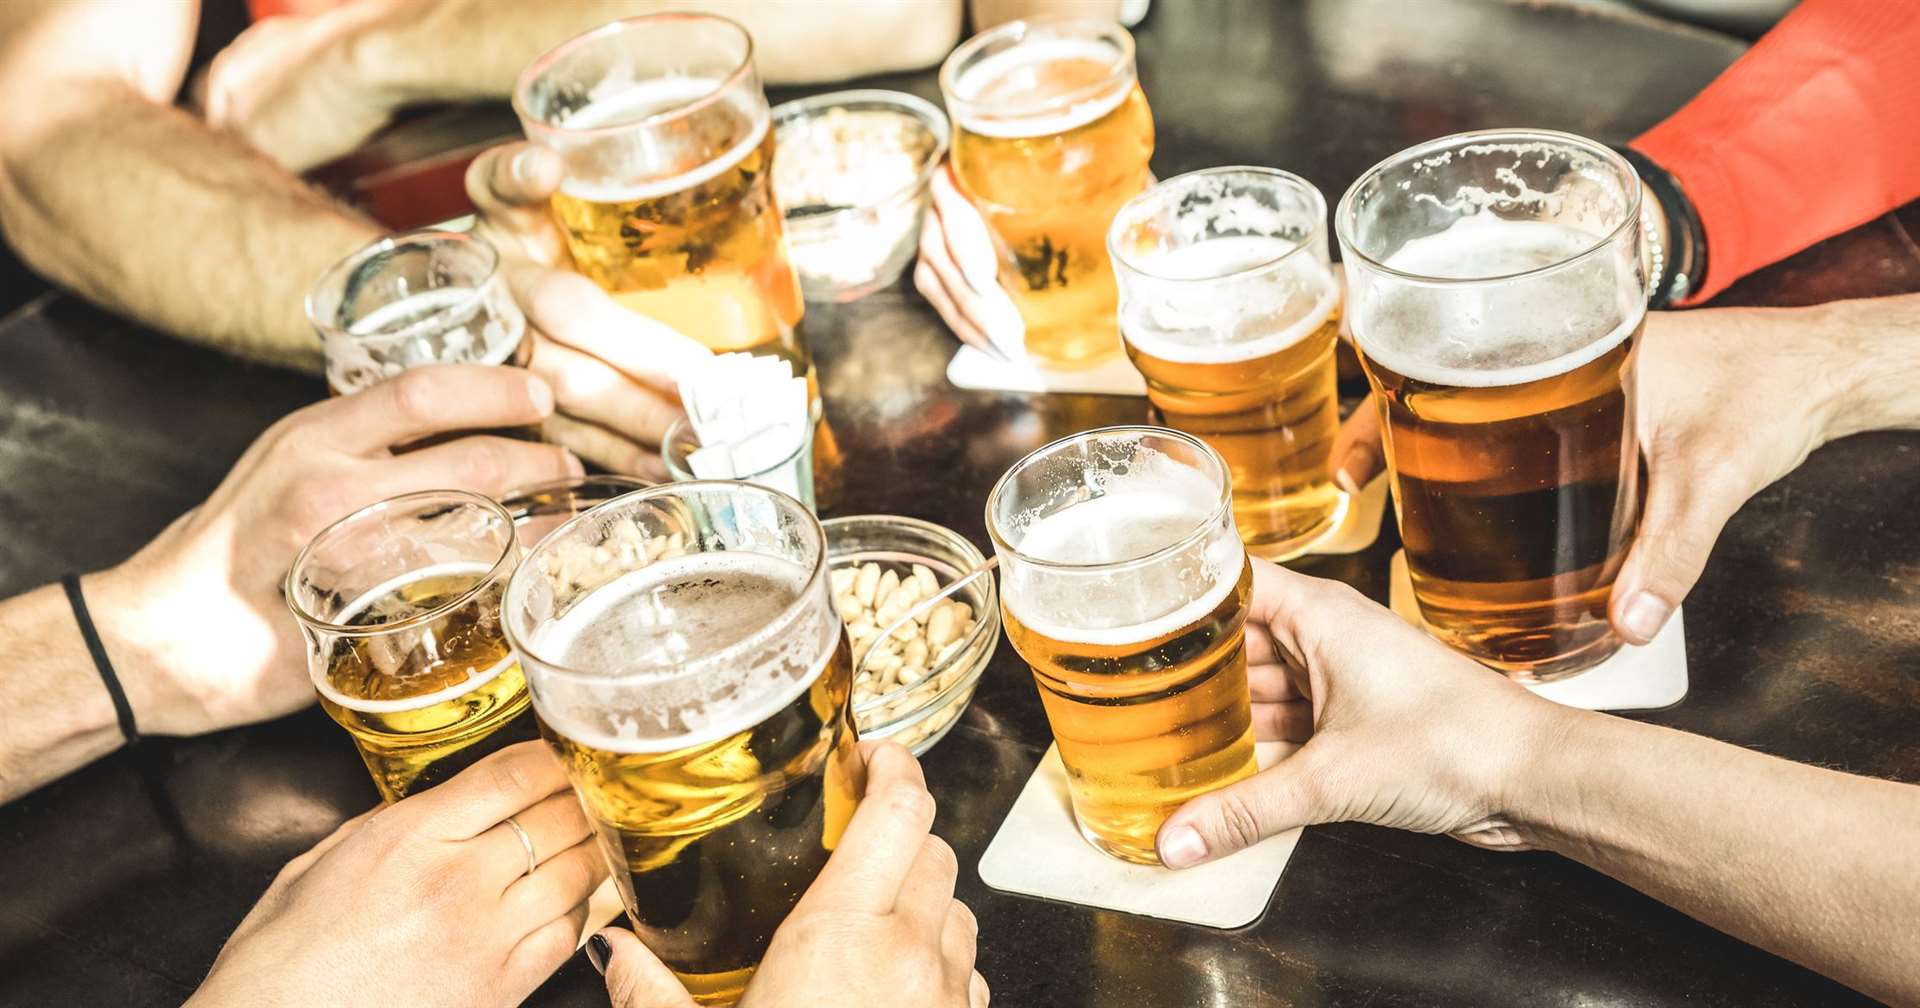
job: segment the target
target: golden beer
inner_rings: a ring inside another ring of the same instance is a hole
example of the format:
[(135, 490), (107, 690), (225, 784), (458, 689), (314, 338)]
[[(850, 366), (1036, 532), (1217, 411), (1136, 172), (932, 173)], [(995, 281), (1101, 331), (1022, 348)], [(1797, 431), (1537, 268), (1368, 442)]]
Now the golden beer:
[[(504, 527), (511, 550), (511, 524), (499, 525), (504, 513), (484, 498), (452, 491), (410, 495), (374, 505), (327, 529), (302, 553), (289, 577), (288, 599), (308, 641), (310, 669), (322, 708), (350, 734), (384, 800), (390, 802), (439, 784), (493, 751), (536, 736), (525, 679), (500, 626), (499, 607), (514, 553), (503, 553), (498, 533)], [(430, 552), (467, 553), (469, 558), (429, 562)], [(360, 582), (385, 577), (369, 588)]]
[(988, 502), (988, 524), (1001, 560), (1003, 617), (1010, 641), (1030, 666), (1067, 775), (1073, 810), (1081, 832), (1097, 848), (1123, 860), (1158, 865), (1155, 837), (1163, 821), (1185, 801), (1256, 772), (1244, 637), (1253, 574), (1233, 525), (1224, 463), (1200, 441), (1160, 428), (1110, 428), (1065, 439), (1030, 455), (1001, 479)]
[[(1544, 681), (1590, 669), (1621, 646), (1607, 619), (1612, 588), (1638, 524), (1642, 492), (1635, 424), (1633, 348), (1644, 321), (1646, 294), (1638, 247), (1638, 182), (1625, 162), (1603, 147), (1561, 133), (1488, 132), (1436, 140), (1379, 165), (1350, 190), (1339, 212), (1357, 347), (1380, 404), (1400, 527), (1413, 589), (1424, 621), (1435, 638), (1519, 680)], [(1456, 213), (1430, 215), (1426, 195)], [(1473, 202), (1498, 196), (1498, 214)]]
[(1223, 168), (1191, 173), (1158, 184), (1123, 207), (1112, 224), (1110, 244), (1121, 289), (1120, 330), (1129, 356), (1146, 381), (1154, 420), (1201, 437), (1222, 456), (1231, 471), (1235, 523), (1250, 554), (1275, 561), (1295, 556), (1335, 529), (1350, 503), (1330, 478), (1330, 454), (1339, 423), (1335, 357), (1339, 325), (1339, 291), (1326, 256), (1325, 203), (1309, 182), (1284, 172), (1255, 168)]
[(564, 525), (535, 548), (508, 593), (509, 631), (530, 671), (542, 732), (563, 760), (607, 857), (637, 933), (703, 1004), (731, 1004), (740, 996), (777, 928), (823, 867), (857, 805), (855, 730), (850, 714), (851, 668), (844, 632), (826, 591), (823, 536), (803, 507), (783, 495), (738, 483), (690, 482), (630, 494)]
[(1131, 36), (1115, 24), (1093, 21), (1034, 21), (1006, 24), (969, 40), (951, 55), (940, 73), (943, 93), (954, 122), (951, 162), (960, 187), (985, 217), (1001, 256), (998, 278), (1024, 320), (1028, 353), (1043, 364), (1085, 366), (1118, 351), (1114, 319), (1117, 293), (1106, 249), (1106, 231), (1117, 209), (1149, 185), (1155, 126), (1145, 96), (1137, 85)]

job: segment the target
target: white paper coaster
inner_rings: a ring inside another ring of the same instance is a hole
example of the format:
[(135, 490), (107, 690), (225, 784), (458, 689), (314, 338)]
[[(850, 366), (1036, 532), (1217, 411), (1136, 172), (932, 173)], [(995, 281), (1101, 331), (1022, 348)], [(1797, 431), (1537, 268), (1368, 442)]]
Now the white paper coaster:
[(963, 345), (951, 360), (947, 372), (948, 379), (955, 387), (992, 391), (1080, 393), (1142, 396), (1146, 394), (1145, 382), (1128, 358), (1120, 352), (1101, 363), (1084, 369), (1056, 369), (1043, 367), (1026, 360), (1008, 362), (999, 360), (973, 347)]
[(1385, 475), (1375, 477), (1357, 496), (1350, 496), (1346, 512), (1337, 528), (1306, 551), (1306, 555), (1327, 555), (1356, 553), (1368, 548), (1377, 540), (1388, 496), (1388, 481)]
[[(1072, 815), (1065, 772), (1055, 747), (1050, 747), (980, 860), (978, 870), (986, 885), (1001, 891), (1219, 928), (1237, 928), (1251, 923), (1262, 915), (1299, 839), (1300, 829), (1284, 833), (1213, 863), (1182, 871), (1127, 863), (1096, 850), (1079, 832)], [(1287, 743), (1257, 743), (1256, 756), (1263, 769), (1294, 749)]]
[[(1571, 678), (1527, 686), (1536, 694), (1567, 706), (1598, 711), (1626, 711), (1659, 709), (1675, 704), (1685, 697), (1689, 683), (1682, 610), (1678, 609), (1655, 639), (1645, 646), (1625, 646), (1599, 665)], [(1397, 551), (1392, 559), (1390, 575), (1390, 607), (1414, 626), (1423, 626), (1413, 594), (1404, 551)]]

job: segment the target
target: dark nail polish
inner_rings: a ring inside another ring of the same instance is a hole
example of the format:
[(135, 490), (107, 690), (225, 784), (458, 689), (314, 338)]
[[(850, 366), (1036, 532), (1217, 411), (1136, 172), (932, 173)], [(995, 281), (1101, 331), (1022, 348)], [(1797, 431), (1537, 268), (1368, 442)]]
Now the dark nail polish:
[(604, 975), (611, 952), (610, 942), (603, 936), (598, 933), (589, 938), (585, 946), (587, 957), (597, 972)]

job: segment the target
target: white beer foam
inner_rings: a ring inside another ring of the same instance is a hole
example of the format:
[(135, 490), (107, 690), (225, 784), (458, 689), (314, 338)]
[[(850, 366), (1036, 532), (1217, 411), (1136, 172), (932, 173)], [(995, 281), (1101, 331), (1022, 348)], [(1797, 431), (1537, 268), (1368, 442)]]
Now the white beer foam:
[[(1120, 317), (1124, 337), (1140, 351), (1169, 362), (1193, 364), (1228, 364), (1278, 353), (1320, 329), (1338, 306), (1338, 290), (1330, 270), (1302, 248), (1286, 261), (1274, 262), (1299, 246), (1288, 239), (1265, 236), (1235, 236), (1206, 240), (1164, 252), (1132, 257), (1138, 266), (1160, 278), (1184, 282), (1231, 278), (1210, 286), (1187, 283), (1164, 284), (1150, 278), (1136, 281)], [(1233, 275), (1269, 264), (1269, 269), (1243, 277)]]
[[(960, 75), (954, 84), (955, 95), (964, 102), (977, 102), (1000, 81), (1055, 61), (1090, 60), (1106, 65), (1115, 61), (1120, 54), (1113, 46), (1095, 40), (1063, 38), (1023, 42), (980, 61)], [(1063, 133), (1095, 121), (1117, 108), (1131, 93), (1133, 81), (1129, 80), (1053, 115), (1033, 117), (1021, 116), (966, 115), (963, 110), (954, 110), (956, 125), (967, 131), (992, 138), (1026, 138)], [(1038, 103), (1048, 98), (1044, 92), (1030, 95)], [(1030, 80), (1019, 89), (1023, 92), (1032, 92)]]
[[(1571, 371), (1611, 351), (1634, 332), (1645, 313), (1644, 302), (1634, 303), (1618, 272), (1632, 267), (1607, 251), (1552, 273), (1519, 281), (1473, 285), (1400, 284), (1372, 287), (1353, 304), (1355, 338), (1365, 355), (1399, 374), (1424, 383), (1465, 387), (1502, 387), (1537, 381)], [(1457, 279), (1507, 276), (1564, 262), (1593, 248), (1600, 239), (1584, 231), (1544, 221), (1508, 221), (1485, 212), (1460, 219), (1444, 231), (1408, 242), (1384, 262), (1390, 268), (1413, 275)]]
[[(791, 586), (774, 607), (776, 616), (807, 590), (808, 569), (784, 558), (735, 550), (699, 553), (661, 561), (623, 575), (577, 602), (566, 614), (537, 628), (530, 645), (537, 653), (567, 668), (592, 671), (602, 676), (581, 683), (543, 679), (536, 684), (534, 704), (550, 727), (577, 743), (605, 751), (636, 754), (664, 753), (724, 738), (750, 729), (792, 704), (818, 680), (831, 661), (841, 630), (836, 613), (823, 604), (824, 617), (742, 627), (738, 615), (717, 609), (699, 621), (660, 607), (647, 597), (659, 584), (703, 578), (726, 580), (749, 574)], [(595, 711), (606, 723), (596, 727), (568, 714), (567, 706)], [(721, 696), (714, 691), (730, 684), (733, 688)], [(753, 650), (763, 645), (776, 652)]]
[[(724, 82), (701, 78), (661, 78), (621, 88), (578, 109), (559, 124), (562, 129), (585, 130), (619, 125), (677, 109), (714, 93)], [(753, 122), (747, 136), (716, 158), (688, 172), (658, 180), (628, 185), (590, 182), (569, 177), (562, 183), (561, 191), (567, 195), (591, 202), (611, 203), (641, 201), (679, 192), (713, 179), (737, 164), (762, 143), (770, 126), (770, 113), (764, 103), (754, 102), (737, 110)], [(651, 146), (636, 133), (635, 141), (644, 155)], [(613, 90), (605, 85), (598, 90)]]
[[(374, 700), (348, 697), (337, 690), (327, 681), (326, 668), (309, 661), (310, 677), (318, 692), (329, 701), (341, 707), (368, 714), (389, 714), (421, 709), (458, 698), (483, 686), (518, 661), (510, 650), (502, 660), (486, 669), (469, 673), (466, 680), (430, 694), (394, 700)], [(418, 569), (386, 581), (364, 593), (347, 606), (330, 622), (341, 625), (349, 624), (377, 600), (390, 595), (411, 583), (431, 577), (470, 575), (483, 577), (491, 571), (490, 565), (474, 562), (451, 562)]]

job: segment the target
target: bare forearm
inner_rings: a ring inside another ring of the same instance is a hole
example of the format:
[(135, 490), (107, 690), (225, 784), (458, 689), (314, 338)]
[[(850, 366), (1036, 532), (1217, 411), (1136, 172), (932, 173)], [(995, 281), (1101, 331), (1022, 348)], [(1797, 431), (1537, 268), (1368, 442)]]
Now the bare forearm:
[(1730, 934), (1895, 1003), (1920, 1003), (1920, 950), (1910, 938), (1920, 931), (1920, 877), (1913, 854), (1920, 846), (1920, 788), (1796, 764), (1697, 736), (1587, 712), (1556, 712), (1559, 744), (1546, 751), (1513, 786), (1513, 806), (1530, 841), (1593, 867)]
[(770, 83), (803, 83), (843, 79), (937, 64), (958, 38), (961, 0), (713, 0), (692, 4), (670, 0), (556, 0), (540, 3), (500, 3), (495, 0), (393, 0), (390, 15), (361, 34), (356, 59), (363, 72), (384, 78), (396, 94), (407, 100), (505, 98), (522, 70), (543, 52), (575, 35), (615, 19), (670, 10), (698, 10), (728, 17), (743, 24), (753, 37), (761, 75)]
[(1875, 429), (1920, 429), (1920, 293), (1837, 302), (1818, 308), (1848, 365), (1852, 378), (1849, 395), (1830, 425), (1830, 438)]
[(122, 742), (111, 700), (93, 666), (60, 587), (47, 586), (0, 603), (0, 652), (10, 666), (0, 672), (0, 803), (9, 801), (116, 749)]
[(100, 80), (60, 84), (56, 98), (30, 120), (30, 129), (4, 138), (5, 175), (0, 177), (0, 222), (22, 258), (50, 278), (118, 311), (185, 337), (262, 359), (313, 367), (319, 351), (302, 311), (305, 287), (327, 266), (378, 231), (373, 225), (352, 215), (263, 157), (178, 110), (155, 103), (121, 82)]

